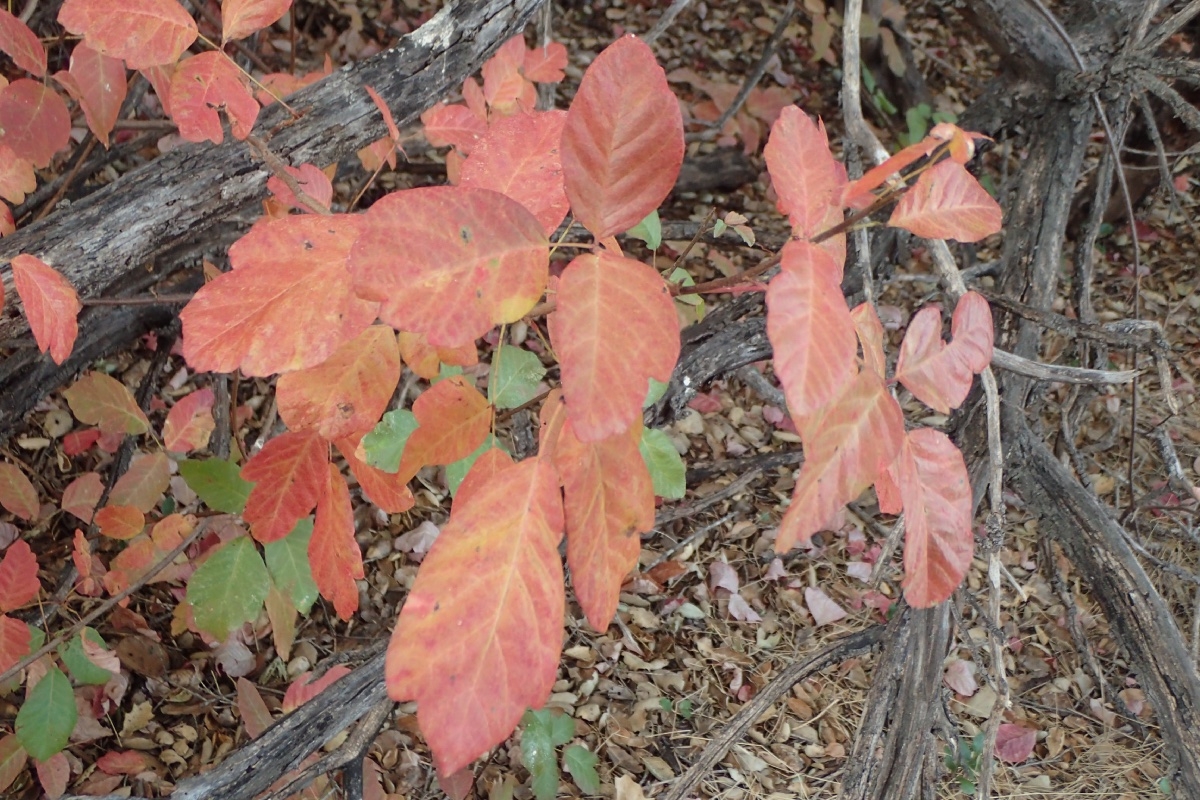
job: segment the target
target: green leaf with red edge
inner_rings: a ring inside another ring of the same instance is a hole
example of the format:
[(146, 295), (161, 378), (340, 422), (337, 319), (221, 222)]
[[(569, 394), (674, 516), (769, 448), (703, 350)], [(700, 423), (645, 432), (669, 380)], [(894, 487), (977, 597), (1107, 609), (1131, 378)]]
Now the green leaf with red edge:
[(78, 332), (77, 316), (82, 307), (74, 288), (58, 271), (35, 257), (21, 253), (12, 259), (11, 266), (15, 288), (25, 307), (25, 313), (40, 352), (49, 352), (52, 360), (60, 365), (67, 359), (73, 348)]
[(349, 490), (338, 468), (328, 463), (326, 471), (326, 486), (316, 507), (316, 518), (308, 550), (313, 579), (322, 595), (332, 602), (339, 617), (347, 621), (358, 608), (359, 596), (355, 581), (365, 577), (361, 551), (355, 537), (353, 510)]
[(92, 372), (86, 374), (63, 392), (75, 417), (85, 423), (95, 425), (104, 433), (141, 434), (149, 431), (149, 421), (137, 404), (132, 393), (124, 384), (103, 373)]
[(945, 434), (930, 428), (922, 428), (907, 432), (897, 463), (898, 482), (905, 513), (904, 586), (906, 600), (915, 608), (931, 607), (947, 599), (964, 579), (973, 557), (974, 537), (972, 530), (972, 492), (969, 475), (961, 452)]
[(28, 625), (22, 621), (5, 614), (0, 614), (0, 672), (6, 671), (25, 657), (31, 652), (31, 631)]
[[(27, 754), (15, 735), (10, 734), (0, 737), (0, 792), (6, 791), (23, 771), (27, 762)], [(0, 617), (0, 643), (5, 641), (3, 632), (5, 618)], [(0, 653), (9, 654), (7, 649), (0, 647)], [(3, 657), (0, 657), (0, 669), (6, 669), (3, 665)]]
[(249, 135), (257, 118), (260, 107), (247, 85), (247, 77), (223, 52), (209, 51), (189, 58), (180, 64), (171, 80), (171, 115), (178, 127), (180, 136), (187, 141), (198, 142), (208, 140), (219, 145), (223, 140), (223, 129), (217, 109), (222, 107), (228, 116), (234, 138), (240, 141)]
[(397, 474), (407, 483), (423, 466), (448, 464), (469, 456), (486, 438), (491, 428), (492, 410), (485, 397), (460, 376), (453, 376), (435, 384), (419, 396), (413, 405), (412, 411), (419, 426), (409, 437), (403, 451)]
[(253, 740), (261, 735), (274, 721), (272, 716), (255, 685), (243, 677), (239, 677), (236, 682), (237, 690), (237, 705), (239, 713), (248, 736)]
[(529, 80), (538, 83), (560, 83), (565, 77), (564, 69), (567, 64), (568, 56), (566, 48), (561, 42), (549, 42), (543, 46), (539, 46), (526, 50), (520, 72)]
[(1002, 213), (999, 205), (962, 165), (952, 160), (943, 160), (922, 174), (914, 185), (907, 190), (895, 208), (888, 224), (894, 227), (901, 227), (921, 237), (933, 239), (955, 239), (961, 242), (975, 242), (1001, 231)]
[(32, 520), (38, 516), (40, 509), (37, 491), (22, 470), (15, 465), (0, 461), (0, 506), (23, 520)]
[(782, 250), (782, 270), (769, 284), (766, 297), (768, 311), (767, 332), (775, 354), (774, 368), (784, 389), (790, 413), (797, 424), (834, 399), (855, 376), (856, 337), (854, 323), (840, 287), (841, 271), (831, 255), (819, 247), (803, 241), (789, 240)]
[(188, 12), (176, 0), (123, 0), (118, 10), (108, 0), (66, 0), (59, 11), (58, 20), (70, 33), (82, 35), (90, 47), (111, 57), (124, 59), (129, 68), (136, 70), (175, 63), (198, 36), (197, 26)]
[(566, 216), (569, 206), (564, 187), (559, 148), (567, 112), (557, 111), (522, 113), (496, 119), (489, 127), (486, 134), (476, 145), (462, 167), (459, 185), (466, 187), (490, 189), (501, 193), (519, 202), (537, 218), (547, 236), (553, 233)]
[(456, 347), (470, 344), (497, 324), (514, 322), (530, 311), (544, 292), (548, 278), (548, 242), (537, 219), (516, 201), (490, 190), (460, 187), (428, 187), (392, 193), (374, 204), (364, 216), (362, 231), (351, 252), (349, 265), (359, 297), (381, 301), (379, 317), (396, 328), (421, 333), (434, 347)]
[(801, 431), (805, 446), (805, 460), (797, 480), (792, 501), (781, 523), (775, 548), (781, 554), (801, 543), (805, 543), (843, 507), (873, 483), (895, 459), (904, 438), (904, 419), (900, 407), (887, 391), (881, 379), (871, 371), (862, 371), (840, 396), (808, 420)]
[(395, 332), (388, 326), (374, 325), (340, 347), (324, 362), (316, 366), (283, 374), (277, 382), (276, 397), (280, 416), (291, 430), (314, 429), (329, 441), (371, 428), (387, 408), (400, 377), (401, 369), (400, 357)]
[(858, 341), (862, 349), (864, 366), (882, 378), (886, 378), (886, 361), (883, 348), (884, 328), (872, 303), (862, 303), (851, 310), (850, 315), (853, 322)]
[(534, 457), (504, 469), (476, 489), (470, 475), (461, 487), (449, 520), (426, 557), (401, 612), (386, 657), (386, 678), (390, 696), (397, 700), (417, 700), (419, 724), (441, 775), (454, 773), (509, 736), (528, 707), (542, 707), (552, 688), (561, 652), (564, 600), (562, 565), (557, 546), (562, 537), (563, 515), (557, 477), (550, 463)]
[(72, 51), (69, 70), (57, 72), (54, 77), (81, 106), (90, 129), (107, 149), (109, 145), (109, 135), (114, 127), (127, 93), (126, 68), (121, 60), (100, 53), (81, 42)]
[(987, 367), (992, 358), (994, 334), (993, 323), (989, 305), (981, 295), (972, 291), (963, 295), (956, 306), (951, 325), (952, 340), (948, 345), (941, 337), (941, 312), (938, 306), (928, 306), (913, 316), (900, 348), (895, 377), (921, 401), (943, 414), (961, 405), (969, 392), (974, 376)]
[(270, 584), (269, 573), (251, 538), (244, 535), (215, 547), (188, 580), (187, 599), (192, 608), (193, 619), (197, 628), (222, 642), (244, 623), (254, 620), (263, 606)]
[(40, 82), (28, 79), (19, 79), (0, 89), (0, 129), (3, 133), (2, 143), (12, 149), (19, 158), (26, 159), (39, 168), (47, 168), (56, 153), (66, 147), (70, 141), (70, 113), (63, 99), (52, 89)]
[(518, 35), (505, 42), (481, 68), (484, 98), (491, 109), (502, 115), (509, 115), (524, 111), (532, 111), (536, 103), (536, 87), (520, 73), (526, 54), (524, 35)]
[(845, 169), (832, 157), (823, 123), (816, 123), (799, 107), (793, 105), (783, 108), (771, 131), (764, 153), (780, 212), (787, 215), (796, 235), (808, 239), (824, 230), (830, 207), (837, 207), (846, 181)]
[(245, 464), (240, 473), (243, 479), (254, 483), (242, 515), (250, 526), (255, 539), (264, 544), (281, 539), (289, 533), (300, 519), (304, 518), (315, 508), (327, 485), (328, 443), (315, 431), (287, 432), (271, 440)]
[(343, 343), (357, 336), (374, 321), (379, 305), (353, 295), (346, 261), (359, 230), (359, 217), (348, 215), (300, 215), (259, 223), (229, 249), (232, 271), (221, 275), (201, 288), (181, 313), (183, 325), (183, 352), (191, 368), (202, 371), (231, 372), (239, 368), (245, 375), (260, 376), (314, 366), (325, 360)]
[(349, 668), (343, 665), (337, 665), (328, 670), (319, 678), (313, 681), (311, 672), (305, 672), (300, 675), (288, 686), (281, 704), (281, 709), (285, 714), (295, 710), (317, 696), (323, 691), (338, 680), (352, 672)]
[(115, 505), (127, 505), (135, 507), (146, 514), (156, 507), (170, 484), (170, 461), (164, 452), (136, 454), (132, 459), (129, 468), (115, 484), (109, 498), (109, 503)]
[(389, 473), (371, 466), (358, 459), (355, 454), (362, 436), (359, 432), (354, 435), (337, 440), (336, 445), (346, 461), (365, 498), (388, 513), (402, 513), (413, 507), (415, 499), (403, 476), (396, 473)]
[(205, 448), (215, 427), (215, 421), (212, 414), (215, 398), (213, 390), (207, 387), (192, 392), (177, 400), (168, 413), (163, 429), (163, 442), (167, 450), (176, 453), (184, 453)]
[(429, 144), (435, 147), (453, 146), (465, 154), (470, 153), (478, 141), (486, 134), (488, 127), (487, 118), (481, 118), (465, 105), (438, 103), (421, 114), (421, 122), (424, 128), (424, 134)]
[(561, 365), (562, 385), (575, 434), (583, 441), (597, 441), (627, 430), (641, 415), (649, 378), (668, 382), (679, 354), (680, 343), (677, 316), (667, 283), (648, 265), (606, 252), (576, 257), (563, 272), (557, 286), (557, 309), (549, 318), (550, 336)]
[[(0, 197), (16, 206), (24, 201), (26, 195), (32, 193), (36, 188), (36, 174), (32, 165), (28, 160), (18, 157), (15, 150), (0, 142)], [(0, 222), (0, 236), (6, 235), (3, 231), (3, 224)], [(6, 212), (11, 217), (11, 209)]]
[(116, 505), (110, 504), (96, 511), (94, 519), (97, 526), (102, 534), (110, 538), (118, 540), (131, 540), (142, 532), (145, 526), (145, 517), (142, 511), (132, 505)]
[(36, 34), (21, 19), (4, 9), (0, 9), (0, 51), (10, 56), (18, 67), (39, 77), (44, 77), (47, 67), (47, 56), (44, 48)]
[[(297, 167), (285, 166), (285, 170), (294, 177), (302, 192), (328, 209), (332, 202), (333, 188), (330, 180), (323, 170), (310, 163), (304, 163)], [(312, 209), (301, 203), (293, 192), (279, 176), (272, 176), (267, 183), (267, 188), (279, 202), (292, 209), (296, 209), (306, 213), (313, 213)]]
[(291, 7), (291, 0), (224, 0), (221, 5), (222, 19), (222, 36), (223, 42), (244, 38), (273, 24), (282, 18)]
[(72, 514), (85, 523), (91, 523), (96, 505), (103, 493), (103, 483), (98, 473), (88, 472), (77, 477), (64, 489), (60, 504), (63, 511)]
[(38, 570), (37, 560), (27, 542), (19, 538), (6, 549), (0, 563), (0, 612), (10, 611), (25, 605), (35, 599), (40, 589), (40, 583), (37, 576)]
[(606, 48), (588, 67), (570, 107), (562, 137), (562, 160), (566, 194), (575, 217), (600, 241), (632, 227), (659, 206), (673, 188), (682, 162), (684, 147), (682, 121), (678, 102), (648, 45), (629, 34)]

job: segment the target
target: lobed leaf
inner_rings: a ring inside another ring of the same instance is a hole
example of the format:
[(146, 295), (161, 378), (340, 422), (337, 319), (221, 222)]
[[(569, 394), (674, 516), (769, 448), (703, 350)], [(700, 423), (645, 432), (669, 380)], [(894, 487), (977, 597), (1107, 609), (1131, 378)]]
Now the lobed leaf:
[[(361, 433), (337, 440), (336, 445), (346, 461), (365, 498), (387, 513), (402, 513), (413, 507), (415, 499), (403, 475), (378, 469), (360, 460), (357, 456), (357, 450), (362, 438)], [(395, 462), (398, 467), (400, 457), (397, 453)], [(411, 412), (404, 412), (411, 417)]]
[[(24, 201), (26, 195), (32, 193), (36, 188), (36, 174), (32, 165), (28, 160), (18, 157), (15, 150), (0, 142), (0, 197), (17, 206)], [(7, 220), (11, 224), (11, 210), (4, 210)], [(4, 220), (0, 218), (0, 231), (2, 231)], [(13, 232), (0, 232), (0, 236)]]
[(566, 48), (561, 42), (549, 42), (544, 45), (526, 50), (521, 70), (527, 79), (539, 83), (560, 83), (565, 77), (564, 69), (567, 65), (568, 57)]
[(907, 190), (895, 208), (888, 224), (894, 227), (901, 227), (921, 237), (932, 239), (955, 239), (962, 242), (975, 242), (1001, 231), (1002, 213), (999, 205), (961, 164), (953, 160), (943, 160), (922, 174), (914, 185)]
[(182, 138), (192, 142), (210, 141), (219, 145), (223, 140), (223, 129), (217, 109), (222, 107), (228, 116), (234, 138), (243, 141), (251, 132), (260, 108), (257, 101), (247, 87), (245, 75), (227, 55), (218, 51), (210, 51), (188, 58), (179, 65), (171, 79), (170, 96), (171, 115)]
[(149, 421), (137, 404), (132, 393), (124, 384), (109, 376), (98, 372), (91, 372), (86, 374), (63, 392), (75, 417), (82, 422), (95, 425), (104, 433), (138, 435), (149, 431)]
[(358, 608), (359, 596), (356, 582), (365, 576), (360, 547), (355, 538), (353, 509), (348, 488), (337, 467), (328, 463), (326, 471), (326, 486), (316, 507), (316, 519), (308, 550), (313, 579), (321, 594), (332, 602), (339, 617), (347, 621)]
[(488, 106), (500, 116), (532, 111), (537, 99), (535, 87), (521, 73), (526, 53), (523, 34), (506, 41), (482, 67), (483, 95)]
[(87, 472), (77, 477), (64, 489), (60, 505), (62, 510), (75, 516), (86, 524), (92, 521), (95, 508), (104, 490), (104, 485), (98, 473), (94, 472)]
[(293, 529), (298, 521), (310, 514), (317, 505), (327, 485), (328, 444), (314, 431), (287, 432), (271, 440), (242, 467), (241, 474), (243, 479), (254, 483), (242, 514), (257, 541), (266, 544), (284, 537)]
[(174, 64), (198, 36), (197, 26), (188, 12), (175, 0), (122, 0), (118, 14), (114, 12), (113, 5), (106, 0), (66, 0), (59, 11), (58, 20), (69, 32), (83, 36), (90, 47), (111, 57), (124, 59), (130, 69), (139, 70), (160, 65)]
[(976, 292), (968, 292), (959, 299), (952, 320), (952, 342), (948, 344), (941, 338), (941, 312), (938, 306), (928, 306), (917, 313), (911, 321), (900, 348), (895, 377), (921, 401), (943, 414), (961, 405), (969, 392), (974, 376), (988, 366), (992, 357), (994, 331), (990, 309), (986, 300)]
[(488, 128), (486, 117), (481, 117), (464, 105), (439, 103), (420, 114), (426, 140), (434, 147), (453, 146), (465, 154), (470, 153), (478, 141), (486, 135)]
[(25, 307), (25, 313), (39, 350), (44, 353), (49, 351), (52, 360), (60, 365), (67, 359), (73, 348), (78, 332), (77, 316), (82, 307), (74, 288), (59, 272), (35, 257), (19, 253), (11, 262), (14, 285)]

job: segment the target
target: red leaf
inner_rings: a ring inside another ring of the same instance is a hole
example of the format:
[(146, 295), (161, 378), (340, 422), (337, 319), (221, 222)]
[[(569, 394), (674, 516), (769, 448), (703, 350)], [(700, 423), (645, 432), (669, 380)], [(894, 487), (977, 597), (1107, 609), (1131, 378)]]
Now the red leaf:
[(198, 142), (209, 140), (216, 144), (223, 142), (223, 131), (217, 109), (222, 107), (229, 118), (234, 139), (243, 140), (250, 134), (259, 111), (259, 105), (247, 87), (246, 77), (228, 56), (221, 52), (210, 51), (191, 57), (180, 64), (172, 78), (170, 92), (171, 114), (179, 129), (179, 135), (187, 141)]
[(54, 90), (37, 81), (26, 79), (19, 79), (0, 89), (0, 129), (3, 133), (2, 143), (10, 148), (20, 158), (26, 159), (39, 168), (47, 167), (56, 153), (70, 143), (70, 114), (64, 101)]
[(361, 461), (354, 455), (362, 436), (361, 431), (349, 437), (340, 439), (336, 443), (339, 451), (345, 459), (364, 496), (371, 502), (386, 512), (395, 514), (407, 511), (415, 505), (415, 498), (407, 486), (407, 479), (400, 474), (388, 473), (373, 467)]
[(73, 413), (80, 421), (95, 425), (103, 432), (137, 435), (149, 431), (149, 421), (138, 406), (130, 390), (122, 383), (102, 373), (92, 372), (86, 374), (63, 392)]
[(96, 761), (96, 768), (109, 775), (124, 775), (135, 776), (143, 772), (153, 771), (155, 762), (152, 757), (145, 753), (133, 750), (107, 752)]
[(61, 751), (43, 762), (36, 762), (36, 771), (41, 785), (48, 800), (55, 800), (65, 793), (70, 777), (70, 766), (65, 754)]
[[(0, 197), (15, 205), (22, 203), (26, 195), (33, 192), (36, 187), (36, 176), (33, 166), (28, 160), (18, 157), (15, 151), (6, 145), (0, 143)], [(5, 212), (11, 216), (11, 211)]]
[(115, 484), (109, 498), (111, 504), (132, 506), (148, 514), (160, 501), (170, 482), (170, 469), (168, 456), (162, 452), (137, 454), (133, 458), (129, 468)]
[(207, 445), (209, 438), (216, 426), (212, 413), (215, 400), (213, 390), (208, 387), (193, 392), (177, 400), (168, 413), (163, 430), (163, 442), (168, 451), (180, 453), (203, 449)]
[(111, 538), (119, 540), (129, 540), (142, 533), (145, 526), (145, 517), (139, 509), (129, 505), (108, 505), (96, 512), (94, 518), (97, 526), (102, 534)]
[(1032, 755), (1038, 731), (1009, 723), (1002, 723), (997, 732), (995, 751), (997, 756), (1005, 762), (1015, 764), (1024, 762)]
[(506, 740), (528, 707), (540, 707), (550, 695), (561, 652), (564, 608), (563, 573), (557, 546), (562, 537), (563, 517), (557, 478), (549, 463), (534, 457), (501, 471), (483, 487), (456, 500), (451, 517), (424, 560), (395, 627), (386, 659), (386, 681), (392, 699), (418, 701), (418, 720), (440, 774), (453, 774), (490, 748)]
[(11, 264), (15, 287), (25, 307), (25, 312), (40, 351), (49, 353), (55, 363), (61, 365), (71, 353), (78, 333), (77, 316), (82, 307), (74, 288), (59, 272), (33, 256), (21, 254), (13, 258)]
[(23, 520), (34, 520), (39, 514), (40, 508), (37, 491), (28, 478), (20, 468), (6, 462), (0, 462), (0, 506)]
[(786, 106), (781, 112), (771, 131), (764, 155), (776, 194), (778, 210), (787, 215), (795, 233), (802, 238), (810, 238), (826, 228), (831, 207), (836, 209), (846, 179), (844, 168), (833, 159), (823, 124), (813, 122), (804, 111), (795, 106)]
[(174, 0), (121, 0), (118, 14), (108, 0), (66, 0), (59, 11), (58, 20), (71, 33), (83, 35), (89, 47), (111, 57), (124, 59), (130, 69), (139, 70), (150, 67), (175, 63), (197, 37), (197, 27), (191, 16)]
[(373, 87), (366, 85), (364, 88), (380, 112), (385, 122), (387, 128), (390, 141), (399, 147), (401, 140), (400, 134), (390, 109), (385, 101)]
[(969, 476), (961, 452), (945, 434), (929, 428), (921, 428), (908, 432), (898, 463), (898, 482), (905, 513), (905, 597), (914, 608), (931, 607), (947, 599), (964, 578), (973, 556), (974, 538), (971, 527), (972, 509), (972, 493)]
[[(287, 166), (285, 170), (294, 177), (302, 192), (328, 209), (332, 201), (333, 188), (329, 178), (320, 168), (310, 163), (304, 163), (298, 168)], [(301, 203), (283, 180), (277, 176), (272, 176), (267, 183), (267, 187), (277, 200), (290, 208), (297, 209), (307, 213), (313, 213), (309, 207)]]
[(286, 14), (291, 5), (291, 0), (224, 0), (221, 5), (222, 16), (223, 42), (244, 38), (275, 23)]
[(271, 440), (244, 465), (240, 476), (245, 480), (255, 482), (242, 516), (250, 526), (255, 539), (264, 544), (270, 543), (286, 536), (300, 519), (304, 518), (315, 508), (327, 485), (328, 444), (314, 431), (287, 432)]
[(251, 739), (255, 739), (263, 733), (274, 721), (272, 716), (255, 685), (242, 676), (236, 679), (238, 710), (247, 734)]
[(95, 507), (103, 492), (103, 484), (99, 475), (94, 472), (89, 472), (75, 478), (64, 490), (61, 501), (62, 510), (75, 516), (85, 523), (91, 523)]
[(508, 40), (483, 66), (481, 72), (483, 79), (483, 94), (488, 106), (501, 115), (510, 115), (523, 111), (527, 112), (532, 111), (536, 102), (536, 90), (530, 82), (525, 79), (520, 70), (525, 57), (524, 35), (519, 35)]
[(840, 287), (840, 268), (826, 251), (807, 242), (792, 240), (784, 245), (781, 271), (769, 284), (766, 299), (768, 310), (767, 331), (775, 353), (774, 367), (787, 397), (789, 412), (798, 423), (833, 400), (854, 377), (856, 344), (854, 323)]
[(481, 445), (490, 431), (492, 420), (492, 409), (484, 396), (460, 376), (453, 376), (437, 383), (417, 398), (411, 408), (419, 426), (410, 436), (405, 445), (397, 475), (407, 482), (424, 466), (449, 464), (467, 457)]
[(115, 125), (119, 112), (127, 93), (127, 85), (125, 68), (122, 60), (99, 53), (81, 42), (72, 51), (69, 70), (56, 73), (54, 77), (81, 106), (91, 130), (107, 149), (109, 145), (109, 135)]
[(951, 323), (952, 341), (949, 345), (941, 339), (941, 312), (938, 306), (925, 307), (913, 317), (900, 348), (895, 377), (921, 401), (943, 414), (962, 404), (970, 389), (974, 375), (986, 368), (992, 357), (994, 332), (990, 308), (986, 300), (976, 292), (968, 292), (959, 299)]
[[(30, 628), (24, 622), (0, 613), (0, 672), (6, 671), (30, 653), (32, 636)], [(3, 781), (0, 781), (0, 790), (3, 790)], [(0, 762), (0, 771), (4, 765)]]
[(875, 483), (875, 490), (880, 512), (891, 515), (899, 515), (903, 510), (903, 502), (901, 498), (899, 486), (894, 475), (896, 465), (894, 463), (880, 474)]
[(0, 612), (12, 611), (34, 600), (40, 590), (40, 583), (37, 576), (38, 570), (37, 560), (27, 542), (19, 538), (6, 549), (0, 563)]
[[(8, 205), (0, 203), (0, 238), (11, 235), (16, 232), (15, 221), (12, 210)], [(0, 159), (7, 153), (12, 153), (11, 149), (0, 145)], [(25, 169), (24, 165), (28, 163), (23, 160), (19, 159), (20, 164), (15, 168), (19, 171)], [(0, 290), (0, 308), (3, 307), (4, 300), (2, 287)]]
[(317, 505), (315, 524), (308, 551), (314, 581), (322, 595), (332, 602), (339, 617), (347, 621), (359, 606), (359, 595), (355, 580), (364, 578), (364, 570), (360, 548), (355, 538), (353, 510), (348, 487), (337, 467), (330, 463), (327, 467), (327, 485)]
[(258, 376), (314, 366), (325, 360), (343, 343), (363, 332), (375, 319), (379, 304), (358, 298), (352, 292), (346, 260), (359, 229), (358, 217), (347, 215), (320, 216), (303, 215), (259, 223), (229, 249), (232, 271), (221, 275), (203, 287), (181, 313), (184, 339), (183, 352), (192, 369), (227, 373), (240, 368), (245, 375)]
[(677, 100), (647, 44), (629, 34), (606, 48), (588, 67), (569, 110), (562, 138), (562, 160), (566, 192), (576, 218), (600, 241), (632, 227), (660, 205), (674, 186), (682, 160), (684, 148), (682, 121)]
[(465, 106), (457, 104), (439, 104), (433, 106), (420, 115), (426, 140), (434, 147), (454, 146), (466, 154), (471, 152), (475, 144), (486, 134), (488, 127), (486, 119), (482, 119)]
[(69, 456), (78, 456), (86, 452), (100, 439), (102, 434), (98, 428), (87, 428), (70, 432), (63, 437), (63, 452)]
[(459, 185), (497, 191), (519, 202), (537, 218), (547, 236), (553, 233), (565, 217), (569, 207), (564, 188), (559, 148), (567, 112), (550, 111), (518, 114), (495, 120), (463, 165)]
[(650, 377), (667, 382), (680, 352), (677, 314), (666, 283), (652, 267), (605, 251), (576, 257), (563, 272), (557, 285), (557, 311), (549, 317), (550, 336), (561, 363), (562, 383), (572, 427), (581, 441), (597, 441), (627, 430), (640, 416)]
[(539, 222), (518, 202), (490, 190), (456, 187), (427, 187), (393, 193), (374, 204), (364, 216), (363, 229), (351, 252), (349, 265), (359, 296), (381, 302), (379, 317), (397, 329), (422, 333), (434, 347), (455, 347), (469, 344), (497, 324), (514, 322), (526, 314), (543, 294), (548, 278), (548, 243)]
[(0, 8), (0, 51), (9, 55), (18, 67), (39, 77), (44, 77), (47, 67), (47, 58), (45, 50), (37, 36), (22, 20), (6, 10)]
[(550, 42), (543, 46), (539, 46), (526, 51), (521, 71), (528, 80), (540, 83), (560, 83), (565, 77), (564, 69), (567, 63), (568, 54), (565, 46), (559, 42)]
[(862, 371), (840, 396), (806, 422), (803, 430), (805, 460), (798, 477), (792, 502), (781, 522), (775, 548), (777, 553), (784, 553), (801, 543), (805, 543), (848, 503), (874, 482), (898, 454), (904, 435), (904, 420), (900, 407), (887, 391), (881, 379), (870, 371)]
[(318, 679), (312, 681), (312, 674), (308, 672), (303, 673), (294, 680), (287, 689), (281, 704), (281, 710), (286, 714), (301, 706), (319, 694), (339, 679), (350, 673), (351, 669), (342, 665), (337, 665), (331, 668)]
[(944, 160), (922, 174), (914, 186), (908, 189), (894, 210), (888, 224), (906, 229), (919, 236), (932, 239), (956, 239), (962, 242), (976, 242), (1001, 230), (1002, 214), (999, 205), (962, 165), (952, 160)]
[(322, 364), (282, 375), (277, 382), (276, 398), (280, 415), (291, 430), (314, 428), (328, 441), (372, 428), (386, 409), (400, 378), (401, 364), (395, 333), (388, 326), (374, 325), (343, 345)]

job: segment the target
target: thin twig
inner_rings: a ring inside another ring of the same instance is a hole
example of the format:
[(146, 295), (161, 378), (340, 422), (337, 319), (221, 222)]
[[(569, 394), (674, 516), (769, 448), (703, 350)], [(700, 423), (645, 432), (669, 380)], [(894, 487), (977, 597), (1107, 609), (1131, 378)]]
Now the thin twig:
[(643, 37), (643, 41), (652, 45), (670, 26), (678, 15), (690, 4), (691, 0), (674, 0), (651, 30)]
[(735, 116), (747, 100), (749, 95), (765, 74), (772, 58), (775, 54), (786, 30), (795, 13), (795, 0), (789, 0), (756, 66), (747, 76), (734, 99), (717, 120), (710, 124), (710, 130), (721, 131), (727, 122)]

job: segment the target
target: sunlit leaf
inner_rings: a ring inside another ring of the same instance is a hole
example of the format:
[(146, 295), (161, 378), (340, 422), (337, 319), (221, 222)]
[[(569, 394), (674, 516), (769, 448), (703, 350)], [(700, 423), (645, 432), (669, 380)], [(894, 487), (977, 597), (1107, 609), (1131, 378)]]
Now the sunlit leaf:
[(265, 544), (286, 536), (299, 520), (309, 515), (317, 505), (327, 483), (328, 444), (314, 431), (287, 432), (269, 441), (241, 470), (241, 478), (254, 483), (242, 515), (251, 528), (255, 539)]
[(56, 270), (33, 256), (21, 254), (14, 257), (11, 262), (14, 285), (25, 307), (25, 313), (40, 351), (49, 353), (54, 362), (61, 365), (71, 353), (78, 333), (77, 316), (82, 307), (72, 285)]
[(223, 642), (231, 631), (255, 619), (262, 608), (269, 588), (269, 575), (252, 539), (247, 536), (240, 536), (216, 547), (188, 580), (187, 599), (192, 607), (192, 614), (196, 627)]

